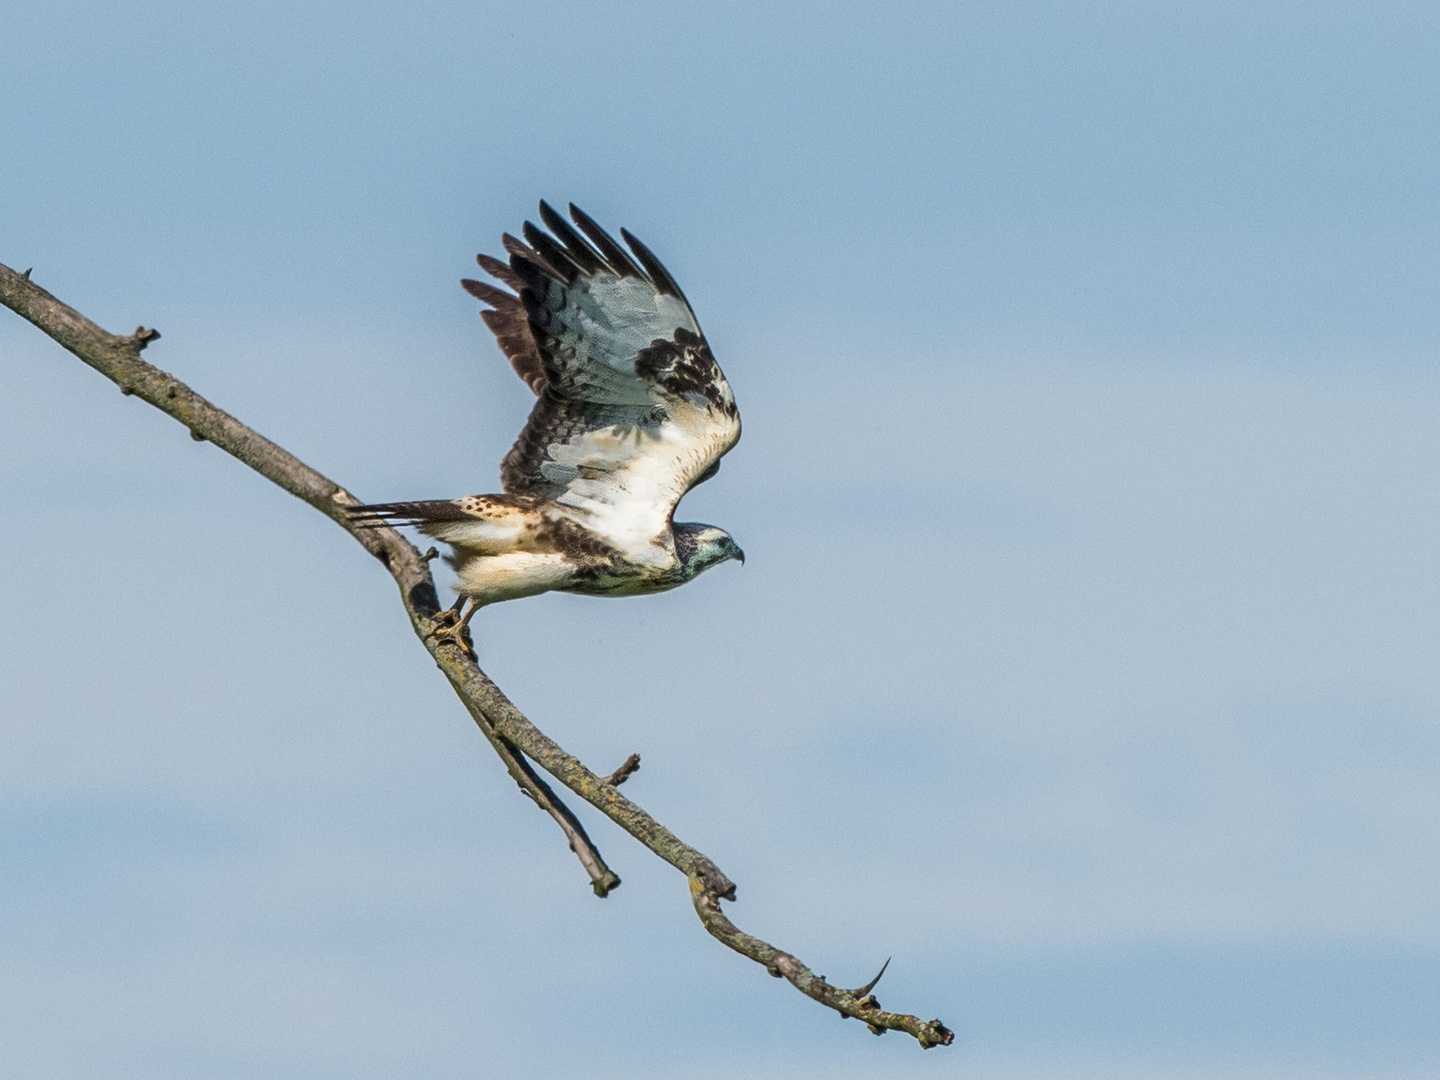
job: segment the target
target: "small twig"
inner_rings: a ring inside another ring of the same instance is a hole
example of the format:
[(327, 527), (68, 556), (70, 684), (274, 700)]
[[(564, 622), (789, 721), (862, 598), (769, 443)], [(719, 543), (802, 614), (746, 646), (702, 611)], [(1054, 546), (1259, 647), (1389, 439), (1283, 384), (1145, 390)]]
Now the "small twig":
[(849, 992), (859, 999), (865, 999), (879, 982), (887, 970), (892, 958), (887, 958), (877, 975), (869, 982), (862, 987)]
[(414, 630), (520, 786), (564, 828), (600, 896), (615, 886), (617, 877), (602, 890), (600, 880), (609, 872), (573, 815), (526, 762), (526, 756), (687, 877), (695, 910), (708, 932), (730, 948), (754, 960), (813, 999), (846, 1016), (861, 1020), (876, 1034), (892, 1029), (909, 1033), (924, 1047), (949, 1044), (954, 1036), (943, 1023), (884, 1011), (868, 993), (875, 980), (857, 992), (831, 986), (791, 955), (739, 930), (721, 910), (721, 900), (735, 900), (736, 886), (703, 854), (686, 844), (616, 789), (630, 761), (607, 777), (600, 777), (538, 730), (479, 668), (472, 657), (438, 644), (432, 635), (440, 607), (426, 557), (391, 527), (353, 527), (346, 510), (359, 502), (336, 484), (195, 393), (177, 379), (139, 359), (141, 350), (159, 334), (140, 328), (129, 338), (111, 335), (13, 270), (0, 264), (0, 300), (122, 388), (183, 422), (196, 438), (208, 440), (333, 519), (384, 564), (396, 582)]
[(627, 758), (617, 769), (603, 780), (612, 786), (617, 787), (622, 784), (639, 769), (641, 761), (640, 754), (632, 753)]
[(567, 837), (569, 845), (591, 878), (592, 890), (602, 899), (621, 884), (621, 879), (605, 863), (581, 823), (517, 748), (497, 732), (486, 716), (473, 703), (465, 701), (466, 708), (522, 791), (554, 819)]

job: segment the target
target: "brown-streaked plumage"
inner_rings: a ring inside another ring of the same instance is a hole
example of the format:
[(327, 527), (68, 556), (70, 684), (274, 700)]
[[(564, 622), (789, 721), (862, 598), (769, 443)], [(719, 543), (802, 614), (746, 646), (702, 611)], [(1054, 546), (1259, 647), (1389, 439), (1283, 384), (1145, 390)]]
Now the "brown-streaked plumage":
[(502, 286), (464, 278), (463, 287), (488, 306), (481, 315), (515, 370), (539, 398), (528, 421), (501, 465), (502, 494), (364, 505), (351, 512), (359, 523), (409, 524), (450, 545), (460, 598), (443, 623), (445, 638), (464, 648), (465, 626), (479, 606), (553, 590), (612, 597), (662, 591), (685, 583), (713, 564), (745, 557), (728, 533), (713, 526), (673, 522), (674, 507), (689, 489), (716, 474), (720, 459), (740, 438), (740, 420), (731, 391), (679, 286), (649, 249), (622, 228), (628, 251), (573, 204), (570, 223), (542, 201), (539, 214), (548, 232), (526, 221), (520, 238), (502, 236), (509, 262), (480, 254), (478, 264)]

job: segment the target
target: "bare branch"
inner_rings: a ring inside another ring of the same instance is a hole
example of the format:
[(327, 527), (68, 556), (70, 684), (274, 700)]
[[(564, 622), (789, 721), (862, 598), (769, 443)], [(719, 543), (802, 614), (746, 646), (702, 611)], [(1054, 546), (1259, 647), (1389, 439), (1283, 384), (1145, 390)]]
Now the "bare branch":
[(790, 954), (738, 929), (721, 910), (721, 900), (735, 900), (736, 886), (705, 855), (686, 844), (616, 789), (640, 764), (635, 754), (610, 776), (600, 777), (542, 733), (512, 704), (466, 651), (433, 634), (440, 605), (425, 556), (391, 527), (352, 527), (345, 510), (359, 502), (342, 488), (195, 393), (177, 379), (140, 359), (141, 350), (160, 335), (142, 327), (125, 338), (108, 333), (19, 274), (0, 264), (0, 301), (120, 386), (123, 393), (136, 395), (185, 424), (197, 440), (210, 441), (331, 518), (383, 563), (397, 583), (412, 626), (520, 787), (559, 823), (592, 880), (596, 895), (604, 896), (620, 882), (606, 866), (576, 818), (526, 761), (527, 757), (687, 877), (695, 910), (707, 931), (730, 948), (764, 966), (771, 975), (785, 978), (803, 993), (845, 1016), (861, 1020), (877, 1035), (893, 1029), (913, 1035), (923, 1047), (950, 1044), (954, 1034), (940, 1022), (884, 1011), (869, 993), (879, 978), (857, 991), (834, 987)]
[[(140, 359), (141, 350), (161, 336), (157, 331), (138, 326), (135, 334), (123, 337), (110, 334), (23, 276), (0, 263), (0, 300), (118, 385), (123, 394), (138, 396), (188, 426), (195, 441), (210, 441), (334, 520), (386, 566), (397, 583), (416, 634), (429, 635), (440, 606), (428, 564), (432, 553), (420, 554), (399, 532), (387, 527), (354, 527), (345, 509), (360, 502), (338, 485), (193, 392), (187, 385)], [(620, 885), (620, 878), (610, 870), (574, 815), (479, 711), (466, 702), (467, 708), (521, 789), (560, 825), (600, 897)]]

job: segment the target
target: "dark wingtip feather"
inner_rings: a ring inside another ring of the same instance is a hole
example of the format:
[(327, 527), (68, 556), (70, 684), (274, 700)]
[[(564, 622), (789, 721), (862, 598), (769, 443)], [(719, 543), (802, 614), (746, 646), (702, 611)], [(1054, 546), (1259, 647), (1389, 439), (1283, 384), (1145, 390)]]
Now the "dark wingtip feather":
[(509, 263), (482, 253), (476, 256), (477, 263), (489, 274), (506, 285), (518, 291), (521, 286), (520, 280), (514, 273)]
[(653, 283), (662, 294), (667, 294), (684, 301), (684, 296), (678, 285), (663, 265), (647, 247), (627, 230), (622, 227), (621, 236), (643, 265)]
[(595, 246), (612, 269), (622, 276), (631, 276), (642, 277), (643, 273), (630, 256), (611, 236), (581, 209), (571, 202), (569, 209), (570, 215), (580, 229)]
[(556, 240), (527, 220), (523, 225), (523, 232), (527, 242), (548, 264), (561, 274), (565, 284), (572, 284), (581, 271), (581, 267), (577, 263)]
[(527, 259), (535, 261), (540, 261), (538, 254), (522, 241), (506, 231), (502, 236), (502, 244), (506, 252), (511, 256), (512, 260), (516, 258)]
[[(567, 277), (548, 263), (542, 254), (507, 232), (502, 235), (502, 244), (511, 257), (511, 268), (526, 284), (537, 285), (539, 278), (548, 278), (563, 284), (568, 284)], [(527, 274), (527, 267), (531, 272)]]
[[(490, 306), (479, 313), (516, 373), (537, 395), (544, 391), (547, 381), (543, 360), (537, 345), (521, 298), (489, 283), (466, 278), (461, 280), (462, 287), (472, 296)], [(489, 256), (481, 255), (476, 257), (480, 265), (499, 280), (519, 292), (526, 287), (524, 275), (529, 275), (534, 285), (541, 286), (549, 279), (537, 262), (527, 259), (520, 261), (522, 272), (518, 272), (509, 265)]]
[(502, 306), (508, 303), (516, 302), (518, 298), (490, 284), (472, 279), (462, 278), (460, 283), (467, 292), (481, 302), (495, 306)]
[(501, 350), (508, 357), (515, 372), (537, 395), (544, 391), (547, 381), (543, 359), (536, 346), (528, 318), (519, 299), (511, 298), (503, 308), (481, 310), (481, 318), (494, 335)]
[(566, 253), (585, 273), (594, 273), (605, 267), (604, 259), (543, 199), (540, 203), (540, 212), (543, 222), (563, 247)]

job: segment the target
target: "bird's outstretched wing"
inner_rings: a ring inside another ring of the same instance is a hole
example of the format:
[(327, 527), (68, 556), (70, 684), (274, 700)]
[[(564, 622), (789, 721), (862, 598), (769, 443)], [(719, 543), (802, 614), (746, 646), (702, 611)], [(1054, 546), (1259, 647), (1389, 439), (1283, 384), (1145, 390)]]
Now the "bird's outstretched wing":
[(710, 351), (688, 302), (658, 259), (627, 231), (621, 230), (628, 252), (576, 206), (569, 207), (574, 227), (542, 201), (539, 212), (548, 232), (525, 222), (522, 241), (506, 234), (503, 240), (510, 262), (479, 256), (480, 266), (513, 292), (467, 278), (464, 288), (490, 307), (482, 315), (515, 369), (540, 397), (524, 429), (502, 463), (502, 481), (507, 494), (543, 496), (591, 513), (594, 528), (623, 546), (646, 541), (663, 531), (679, 499), (689, 488), (713, 475), (720, 458), (739, 439), (740, 423), (732, 392)]

